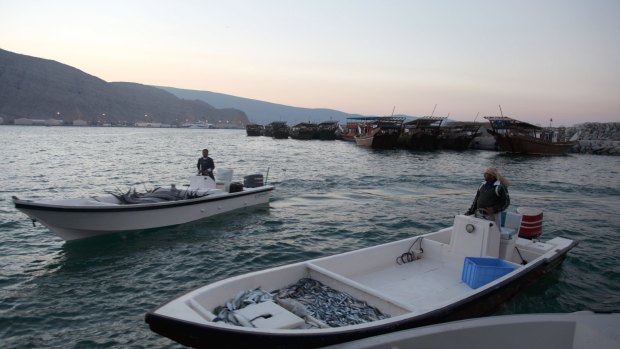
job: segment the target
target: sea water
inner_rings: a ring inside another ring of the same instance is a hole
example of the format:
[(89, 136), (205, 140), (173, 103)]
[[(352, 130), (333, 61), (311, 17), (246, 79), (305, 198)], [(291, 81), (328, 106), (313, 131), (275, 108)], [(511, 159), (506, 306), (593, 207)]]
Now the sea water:
[[(249, 137), (241, 130), (50, 127), (0, 126), (0, 348), (128, 348), (181, 347), (177, 344), (150, 331), (144, 320), (145, 313), (172, 299), (208, 283), (252, 271), (371, 246), (437, 230), (451, 225), (455, 215), (466, 212), (482, 179), (485, 167), (494, 166), (510, 180), (511, 212), (520, 207), (537, 207), (544, 211), (543, 239), (561, 236), (580, 241), (559, 268), (506, 304), (497, 314), (538, 313), (562, 313), (584, 310), (620, 312), (620, 157), (577, 155), (551, 157), (511, 156), (492, 151), (424, 152), (366, 149), (344, 141), (275, 140), (267, 137)], [(48, 199), (89, 196), (188, 183), (203, 148), (208, 148), (217, 168), (234, 169), (233, 181), (243, 182), (244, 175), (263, 174), (266, 182), (276, 187), (269, 205), (237, 211), (185, 225), (103, 237), (67, 243), (14, 208), (11, 196), (27, 199)]]

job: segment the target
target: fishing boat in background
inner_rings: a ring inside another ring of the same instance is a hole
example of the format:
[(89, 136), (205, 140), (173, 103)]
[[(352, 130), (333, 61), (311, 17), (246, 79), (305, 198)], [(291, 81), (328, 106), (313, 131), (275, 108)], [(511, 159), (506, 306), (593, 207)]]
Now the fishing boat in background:
[(346, 119), (346, 124), (343, 126), (339, 126), (340, 131), (339, 134), (340, 139), (347, 141), (355, 142), (355, 136), (359, 134), (370, 125), (380, 117), (373, 116), (371, 117), (351, 117)]
[(474, 138), (479, 137), (482, 133), (478, 131), (482, 127), (482, 123), (470, 122), (453, 122), (443, 126), (440, 130), (441, 131), (438, 137), (439, 141), (439, 148), (443, 149), (458, 150), (464, 150), (469, 149)]
[(569, 251), (578, 244), (575, 240), (559, 237), (543, 242), (518, 237), (521, 215), (509, 212), (501, 228), (493, 221), (462, 215), (456, 215), (452, 226), (435, 232), (339, 254), (248, 273), (217, 281), (189, 292), (147, 313), (145, 319), (151, 330), (184, 345), (197, 348), (210, 347), (217, 342), (236, 348), (317, 348), (413, 328), (492, 314), (506, 302), (562, 263)]
[(285, 121), (275, 121), (268, 124), (269, 128), (269, 133), (272, 138), (277, 139), (288, 139), (290, 134), (290, 128)]
[(290, 136), (292, 139), (305, 140), (309, 140), (313, 139), (318, 128), (317, 124), (308, 122), (303, 122), (295, 125), (290, 128)]
[(214, 125), (207, 122), (202, 122), (198, 121), (200, 122), (190, 123), (184, 123), (180, 125), (181, 128), (200, 129), (210, 129), (214, 128)]
[(359, 130), (358, 134), (354, 136), (355, 141), (357, 145), (377, 149), (390, 149), (395, 148), (398, 140), (405, 117), (400, 117), (391, 116), (387, 117), (381, 117), (369, 123), (365, 123), (358, 126)]
[(247, 136), (262, 136), (264, 133), (264, 126), (259, 124), (255, 124), (254, 123), (250, 124), (246, 124), (246, 130)]
[(314, 138), (322, 140), (335, 140), (337, 136), (336, 137), (336, 132), (338, 129), (338, 121), (333, 121), (329, 120), (331, 121), (327, 121), (319, 123), (317, 127), (316, 133)]
[(35, 222), (39, 222), (66, 241), (85, 239), (107, 234), (157, 228), (182, 224), (243, 208), (267, 203), (275, 187), (263, 184), (262, 175), (255, 174), (244, 177), (244, 183), (231, 182), (233, 170), (229, 169), (220, 169), (215, 181), (207, 176), (192, 176), (188, 187), (173, 185), (169, 188), (158, 188), (142, 193), (132, 190), (122, 193), (113, 193), (106, 195), (81, 198), (49, 200), (22, 200), (13, 195), (13, 202), (16, 209), (24, 213)]
[(488, 116), (483, 117), (489, 121), (491, 128), (486, 130), (495, 138), (500, 150), (511, 153), (543, 155), (565, 155), (575, 143), (568, 140), (563, 128), (540, 127), (505, 116)]
[(273, 125), (270, 123), (264, 126), (263, 135), (264, 136), (268, 137), (272, 137), (273, 135)]
[(397, 140), (398, 147), (415, 150), (435, 150), (439, 148), (440, 142), (439, 137), (441, 133), (441, 123), (448, 117), (442, 117), (427, 116), (406, 122), (402, 125), (402, 131)]

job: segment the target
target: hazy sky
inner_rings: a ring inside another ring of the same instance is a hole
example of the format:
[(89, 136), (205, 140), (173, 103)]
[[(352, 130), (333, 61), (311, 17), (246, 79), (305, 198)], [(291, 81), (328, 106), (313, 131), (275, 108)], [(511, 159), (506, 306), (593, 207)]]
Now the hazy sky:
[(430, 115), (437, 104), (434, 116), (446, 116), (458, 120), (473, 120), (476, 116), (499, 115), (501, 105), (504, 115), (539, 124), (569, 125), (587, 121), (620, 121), (620, 0), (464, 0), (442, 1), (386, 0), (244, 0), (106, 1), (0, 0), (0, 49), (53, 60), (72, 66), (107, 81), (124, 81), (217, 92), (299, 107), (326, 108), (367, 115), (405, 114), (417, 116)]

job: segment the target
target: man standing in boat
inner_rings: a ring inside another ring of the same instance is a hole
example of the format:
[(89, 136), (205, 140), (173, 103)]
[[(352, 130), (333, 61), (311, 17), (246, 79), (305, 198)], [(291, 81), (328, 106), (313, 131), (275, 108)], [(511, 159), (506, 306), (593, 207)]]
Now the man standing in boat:
[(209, 152), (208, 149), (204, 149), (203, 148), (202, 153), (203, 156), (198, 159), (197, 167), (198, 169), (198, 174), (204, 176), (208, 176), (215, 180), (213, 173), (214, 167), (215, 169), (214, 161), (208, 155)]
[(471, 206), (465, 214), (466, 215), (476, 214), (476, 215), (486, 219), (495, 221), (499, 226), (501, 221), (500, 214), (503, 211), (510, 205), (510, 200), (507, 187), (511, 184), (509, 180), (501, 175), (496, 168), (490, 167), (485, 170), (484, 175), (485, 181), (480, 185), (473, 202)]

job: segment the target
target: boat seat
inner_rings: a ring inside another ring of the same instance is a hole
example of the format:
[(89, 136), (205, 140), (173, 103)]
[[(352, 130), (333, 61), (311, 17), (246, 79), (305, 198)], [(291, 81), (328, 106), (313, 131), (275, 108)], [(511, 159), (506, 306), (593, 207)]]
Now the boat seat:
[(521, 225), (522, 215), (517, 213), (507, 212), (501, 212), (501, 228), (500, 226), (501, 239), (510, 240), (513, 235), (517, 234)]

